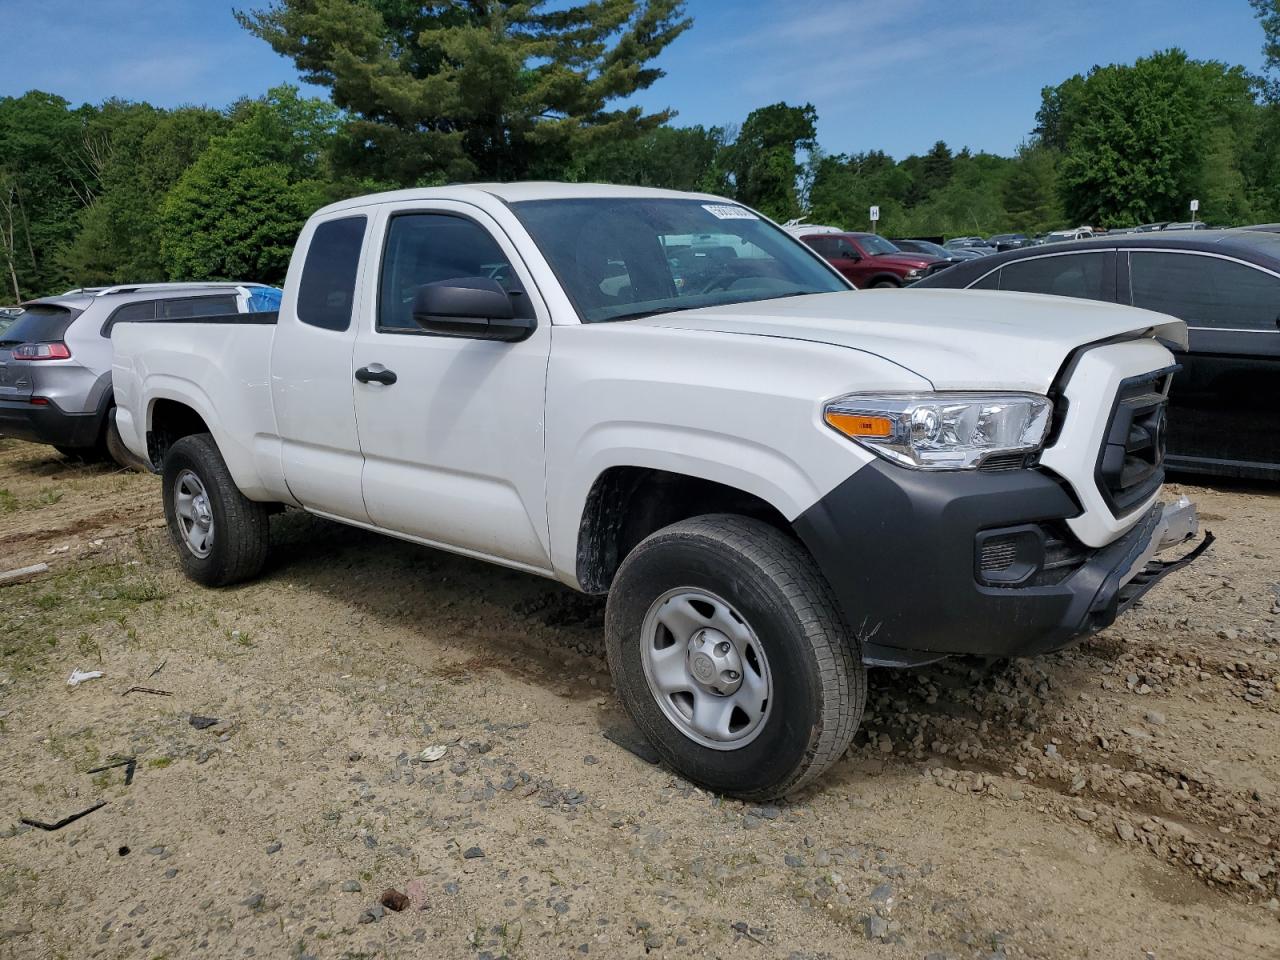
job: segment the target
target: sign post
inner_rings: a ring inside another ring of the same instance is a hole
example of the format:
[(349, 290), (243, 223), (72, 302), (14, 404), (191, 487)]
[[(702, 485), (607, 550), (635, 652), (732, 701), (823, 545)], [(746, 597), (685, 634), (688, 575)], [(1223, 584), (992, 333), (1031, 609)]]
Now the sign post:
[(1198, 199), (1192, 199), (1190, 202), (1190, 209), (1192, 216), (1192, 222), (1193, 224), (1197, 222), (1197, 212), (1199, 211), (1200, 203)]
[(878, 205), (874, 205), (870, 207), (869, 214), (871, 225), (871, 232), (876, 234), (877, 225), (880, 215), (880, 209)]

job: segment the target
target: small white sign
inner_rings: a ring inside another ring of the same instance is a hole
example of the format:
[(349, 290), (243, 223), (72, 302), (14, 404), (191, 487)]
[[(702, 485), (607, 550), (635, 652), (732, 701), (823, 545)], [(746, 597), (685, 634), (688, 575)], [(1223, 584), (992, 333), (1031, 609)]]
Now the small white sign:
[(748, 220), (754, 220), (759, 219), (757, 215), (744, 207), (726, 204), (703, 204), (702, 207), (718, 219), (725, 220), (741, 219)]
[(1198, 212), (1200, 205), (1198, 199), (1193, 199), (1190, 203), (1190, 208), (1191, 212)]
[(880, 218), (880, 209), (878, 205), (870, 206), (870, 220), (873, 222), (877, 222)]

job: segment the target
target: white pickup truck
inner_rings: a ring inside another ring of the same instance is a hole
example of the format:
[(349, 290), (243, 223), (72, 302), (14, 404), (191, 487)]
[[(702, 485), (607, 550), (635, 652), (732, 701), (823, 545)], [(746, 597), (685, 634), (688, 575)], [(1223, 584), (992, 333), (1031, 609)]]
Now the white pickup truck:
[(117, 425), (126, 444), (160, 471), (170, 534), (186, 574), (212, 587), (255, 576), (268, 549), (269, 514), (280, 505), (538, 574), (607, 599), (607, 658), (624, 705), (673, 768), (710, 789), (757, 800), (793, 791), (842, 756), (862, 717), (867, 665), (915, 665), (958, 653), (1002, 657), (1043, 653), (1105, 626), (1164, 574), (1197, 555), (1210, 537), (1179, 561), (1155, 560), (1155, 553), (1196, 535), (1194, 506), (1161, 503), (1164, 409), (1173, 360), (1166, 343), (1185, 344), (1185, 325), (1164, 315), (1099, 303), (1006, 293), (854, 290), (820, 258), (757, 213), (718, 197), (594, 185), (508, 184), (409, 190), (353, 199), (319, 210), (301, 232), (278, 313), (119, 324), (113, 330)]

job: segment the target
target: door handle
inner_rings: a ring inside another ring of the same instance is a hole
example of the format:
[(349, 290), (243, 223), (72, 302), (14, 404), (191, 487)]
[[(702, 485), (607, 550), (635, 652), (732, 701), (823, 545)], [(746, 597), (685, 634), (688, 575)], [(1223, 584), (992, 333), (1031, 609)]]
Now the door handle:
[(376, 382), (388, 386), (397, 382), (397, 376), (393, 371), (384, 369), (378, 370), (373, 370), (368, 367), (361, 367), (356, 370), (354, 374), (355, 379), (362, 383)]

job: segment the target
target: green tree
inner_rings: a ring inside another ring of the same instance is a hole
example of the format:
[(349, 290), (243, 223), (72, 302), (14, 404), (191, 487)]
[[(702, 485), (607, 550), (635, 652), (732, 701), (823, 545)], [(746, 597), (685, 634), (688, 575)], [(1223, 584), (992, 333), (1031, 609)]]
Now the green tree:
[(908, 200), (914, 205), (926, 201), (938, 191), (946, 187), (951, 180), (954, 172), (955, 160), (950, 149), (946, 143), (940, 140), (935, 143), (928, 153), (919, 158), (910, 157), (903, 163), (913, 175), (913, 187)]
[(851, 155), (820, 156), (812, 173), (809, 194), (809, 217), (812, 222), (862, 230), (868, 227), (869, 206), (877, 205), (881, 208), (880, 230), (895, 233), (901, 227), (907, 206), (906, 199), (913, 187), (913, 179), (905, 166), (897, 163), (881, 150)]
[(1184, 216), (1188, 201), (1204, 191), (1209, 149), (1216, 128), (1243, 121), (1255, 107), (1249, 81), (1242, 68), (1192, 60), (1181, 50), (1168, 50), (1126, 65), (1095, 67), (1085, 78), (1075, 77), (1046, 95), (1041, 124), (1045, 144), (1064, 143), (1060, 182), (1066, 214), (1071, 221), (1111, 226)]
[(1037, 143), (1024, 143), (1019, 148), (1017, 157), (1004, 183), (1003, 200), (1008, 213), (1008, 229), (1032, 233), (1042, 232), (1062, 226), (1064, 216), (1059, 198), (1058, 168), (1059, 158), (1057, 151), (1045, 145)]
[[(284, 277), (298, 231), (308, 216), (318, 207), (342, 195), (344, 186), (329, 175), (327, 146), (336, 133), (339, 116), (328, 103), (299, 98), (295, 87), (278, 87), (261, 100), (238, 103), (231, 112), (237, 121), (228, 133), (214, 139), (165, 197), (159, 225), (160, 255), (171, 279), (195, 280), (234, 279), (277, 283)], [(347, 185), (351, 192), (360, 192), (363, 185)]]
[(671, 111), (646, 114), (637, 107), (610, 109), (611, 104), (651, 85), (663, 75), (650, 61), (689, 26), (680, 0), (603, 0), (567, 5), (534, 0), (518, 3), (501, 0), (280, 0), (265, 9), (235, 14), (242, 25), (294, 61), (305, 80), (330, 88), (334, 104), (354, 115), (339, 156), (348, 167), (402, 183), (437, 182), (441, 179), (518, 179), (563, 170), (572, 156), (593, 143), (633, 136), (663, 124)]
[(64, 279), (56, 256), (60, 248), (74, 234), (79, 210), (91, 200), (97, 187), (97, 143), (85, 137), (85, 117), (69, 110), (67, 101), (52, 94), (32, 90), (20, 97), (0, 97), (0, 265), (4, 278), (5, 297), (19, 300), (53, 291)]
[(575, 156), (564, 174), (565, 179), (576, 182), (605, 182), (717, 193), (728, 192), (727, 173), (723, 166), (723, 152), (725, 148), (725, 131), (721, 128), (662, 126), (633, 140), (604, 142), (590, 146)]
[(733, 145), (726, 152), (727, 167), (732, 171), (735, 198), (777, 220), (793, 219), (800, 211), (797, 188), (802, 168), (797, 159), (797, 151), (816, 147), (816, 110), (810, 103), (797, 108), (780, 102), (752, 111), (746, 118)]
[(64, 273), (77, 286), (164, 280), (168, 276), (160, 254), (159, 229), (160, 212), (165, 196), (216, 135), (225, 131), (231, 124), (221, 113), (203, 108), (184, 108), (167, 113), (142, 104), (116, 116), (110, 134), (110, 153), (101, 177), (101, 190), (95, 202), (82, 211), (79, 231), (60, 255)]

